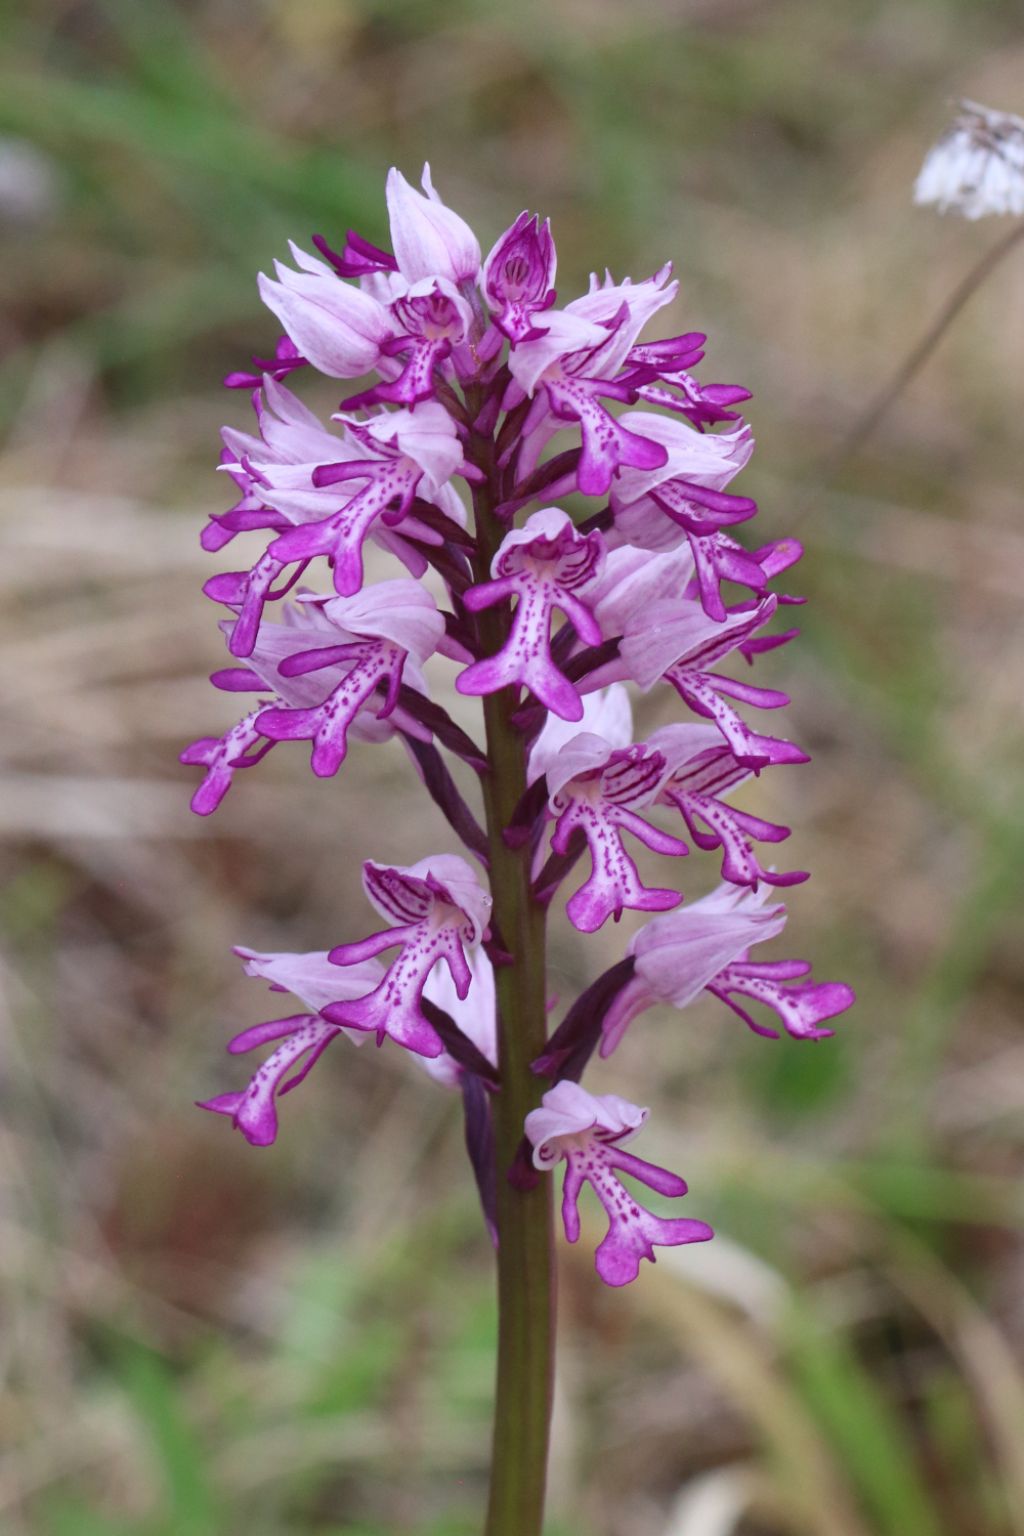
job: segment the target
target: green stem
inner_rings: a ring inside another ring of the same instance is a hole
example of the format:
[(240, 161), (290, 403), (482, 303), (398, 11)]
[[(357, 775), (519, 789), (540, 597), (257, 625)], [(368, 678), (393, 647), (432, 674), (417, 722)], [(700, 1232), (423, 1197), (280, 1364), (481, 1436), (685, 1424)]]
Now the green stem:
[[(515, 689), (505, 689), (483, 700), (490, 771), (484, 778), (494, 929), (512, 961), (496, 968), (501, 1086), (493, 1101), (497, 1175), (497, 1270), (499, 1333), (491, 1479), (486, 1536), (539, 1536), (542, 1530), (554, 1361), (554, 1287), (552, 1241), (552, 1180), (544, 1176), (528, 1191), (514, 1187), (507, 1179), (523, 1137), (524, 1117), (538, 1104), (543, 1086), (529, 1067), (546, 1042), (545, 911), (530, 895), (530, 847), (511, 850), (502, 835), (526, 786), (526, 755), (522, 735), (511, 720), (517, 701)], [(489, 484), (475, 493), (480, 580), (487, 579), (491, 559), (506, 529), (491, 515), (496, 494), (491, 443), (477, 442), (473, 459), (489, 473)], [(478, 615), (478, 632), (485, 655), (497, 653), (507, 636), (510, 614), (507, 603)]]

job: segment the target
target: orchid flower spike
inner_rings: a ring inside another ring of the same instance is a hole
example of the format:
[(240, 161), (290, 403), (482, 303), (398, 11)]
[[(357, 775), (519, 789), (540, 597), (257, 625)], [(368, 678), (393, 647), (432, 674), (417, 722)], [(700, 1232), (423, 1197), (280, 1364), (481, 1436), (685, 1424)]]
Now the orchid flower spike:
[[(578, 1195), (590, 1182), (609, 1218), (595, 1266), (609, 1286), (628, 1284), (657, 1248), (710, 1239), (705, 1222), (648, 1212), (623, 1180), (637, 1180), (670, 1199), (686, 1193), (683, 1179), (626, 1151), (648, 1112), (613, 1093), (593, 1095), (579, 1081), (596, 1053), (611, 1057), (632, 1021), (653, 1006), (724, 1002), (753, 1030), (820, 1041), (855, 999), (843, 981), (812, 982), (808, 961), (758, 958), (787, 920), (774, 892), (807, 879), (767, 857), (791, 830), (763, 814), (771, 791), (746, 804), (756, 776), (809, 760), (793, 741), (758, 731), (747, 711), (783, 709), (787, 694), (733, 674), (797, 637), (777, 620), (802, 598), (779, 588), (802, 554), (795, 538), (750, 536), (759, 509), (738, 483), (755, 447), (740, 410), (750, 391), (704, 376), (708, 336), (684, 321), (647, 331), (680, 297), (669, 262), (638, 282), (597, 270), (585, 292), (557, 302), (555, 238), (544, 215), (523, 210), (486, 250), (467, 221), (439, 197), (426, 165), (418, 187), (393, 167), (383, 192), (391, 231), (386, 248), (351, 230), (290, 248), (257, 285), (274, 322), (266, 341), (225, 383), (251, 392), (252, 418), (223, 428), (219, 472), (230, 505), (211, 515), (200, 541), (211, 556), (255, 542), (248, 567), (218, 572), (206, 584), (230, 658), (210, 678), (219, 691), (248, 696), (237, 717), (186, 747), (181, 760), (203, 772), (191, 808), (208, 817), (240, 774), (289, 741), (321, 782), (356, 754), (379, 753), (380, 811), (404, 750), (430, 806), (400, 821), (421, 844), (406, 864), (363, 861), (363, 888), (384, 926), (320, 952), (239, 952), (248, 972), (300, 1001), (232, 1039), (232, 1054), (268, 1048), (247, 1085), (204, 1102), (260, 1147), (276, 1139), (280, 1098), (300, 1083), (336, 1036), (399, 1044), (381, 1063), (400, 1071), (410, 1055), (462, 1110), (465, 1146), (507, 1297), (525, 1283), (512, 1221), (546, 1222), (546, 1202), (515, 1204), (541, 1171), (565, 1162), (562, 1217), (569, 1241), (579, 1239)], [(1024, 121), (969, 105), (921, 171), (917, 198), (965, 214), (1024, 213)], [(578, 932), (591, 935), (629, 910), (648, 915), (549, 1029), (543, 929), (562, 905)], [(723, 883), (686, 903), (676, 877), (705, 856)], [(634, 733), (630, 690), (676, 706)], [(548, 1294), (547, 1235), (537, 1228), (529, 1284)], [(335, 415), (323, 421), (304, 396), (317, 379), (337, 402)], [(543, 1340), (519, 1339), (537, 1371), (549, 1368)], [(649, 854), (674, 858), (673, 877), (648, 874)], [(439, 817), (455, 841), (426, 858)]]

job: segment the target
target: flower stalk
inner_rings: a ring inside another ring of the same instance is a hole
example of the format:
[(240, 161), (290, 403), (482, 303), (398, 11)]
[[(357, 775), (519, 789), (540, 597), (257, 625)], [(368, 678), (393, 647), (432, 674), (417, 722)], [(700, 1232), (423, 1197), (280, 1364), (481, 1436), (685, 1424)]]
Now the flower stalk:
[[(498, 1338), (492, 1454), (486, 1536), (538, 1536), (542, 1528), (554, 1370), (555, 1294), (551, 1181), (536, 1179), (529, 1188), (507, 1176), (518, 1162), (526, 1116), (539, 1104), (544, 1085), (530, 1067), (546, 1046), (546, 912), (531, 889), (530, 847), (511, 847), (504, 834), (527, 787), (527, 758), (522, 731), (513, 723), (518, 691), (507, 687), (484, 698), (484, 713), (488, 767), (482, 783), (488, 836), (493, 933), (503, 954), (495, 974), (498, 1060), (501, 1088), (492, 1107), (497, 1174), (496, 1198)], [(476, 578), (484, 582), (506, 529), (494, 515), (497, 490), (493, 443), (476, 439), (467, 454), (486, 477), (473, 494), (479, 550)], [(506, 602), (477, 614), (477, 632), (484, 655), (496, 655), (506, 642), (511, 624), (511, 604)]]
[(501, 1084), (492, 1109), (498, 1174), (496, 1191), (498, 1346), (493, 1442), (487, 1536), (535, 1536), (542, 1524), (554, 1363), (555, 1296), (551, 1180), (537, 1179), (530, 1188), (508, 1178), (520, 1153), (525, 1117), (539, 1105), (545, 1084), (530, 1069), (531, 1061), (543, 1052), (546, 1041), (545, 978), (545, 910), (530, 892), (529, 847), (513, 850), (504, 843), (503, 831), (525, 786), (525, 752), (511, 719), (511, 691), (491, 696), (484, 708), (492, 768), (484, 789), (491, 860), (493, 927), (512, 960), (496, 969), (498, 1060)]
[(790, 516), (794, 527), (810, 512), (822, 490), (827, 489), (873, 434), (932, 355), (967, 303), (1024, 238), (1024, 118), (964, 99), (952, 123), (928, 152), (914, 188), (914, 202), (972, 221), (995, 216), (1011, 216), (1016, 222), (980, 257), (956, 285), (928, 327), (821, 462), (810, 489)]

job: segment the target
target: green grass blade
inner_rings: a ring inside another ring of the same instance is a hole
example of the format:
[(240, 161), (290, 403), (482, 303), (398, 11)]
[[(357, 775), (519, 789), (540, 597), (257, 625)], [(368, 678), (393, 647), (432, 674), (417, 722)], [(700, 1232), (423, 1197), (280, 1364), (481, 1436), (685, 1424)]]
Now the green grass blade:
[(184, 1411), (174, 1377), (160, 1357), (138, 1346), (126, 1345), (121, 1350), (117, 1371), (120, 1383), (130, 1399), (148, 1435), (165, 1485), (167, 1530), (175, 1536), (214, 1536), (220, 1529), (216, 1516), (214, 1493), (207, 1476), (202, 1447)]
[(839, 1453), (850, 1482), (863, 1505), (877, 1523), (879, 1536), (940, 1536), (943, 1526), (918, 1473), (912, 1445), (900, 1418), (860, 1363), (848, 1343), (837, 1334), (825, 1332), (805, 1308), (793, 1315), (787, 1335), (789, 1366), (818, 1424)]

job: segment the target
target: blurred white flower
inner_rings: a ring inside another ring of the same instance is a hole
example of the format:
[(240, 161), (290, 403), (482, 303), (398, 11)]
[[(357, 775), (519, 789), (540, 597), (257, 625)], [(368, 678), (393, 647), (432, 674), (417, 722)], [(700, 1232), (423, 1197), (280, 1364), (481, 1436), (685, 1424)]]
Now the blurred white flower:
[(61, 201), (59, 179), (55, 163), (46, 153), (27, 141), (7, 136), (0, 137), (0, 224), (33, 226), (43, 223), (55, 214)]
[(1024, 215), (1024, 118), (993, 110), (964, 99), (957, 117), (927, 155), (914, 187), (914, 201), (919, 204), (935, 204), (941, 212), (953, 211), (973, 220), (992, 214)]

